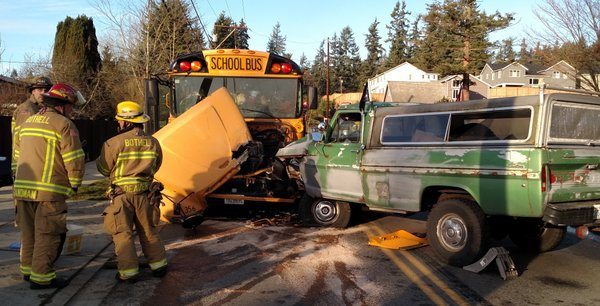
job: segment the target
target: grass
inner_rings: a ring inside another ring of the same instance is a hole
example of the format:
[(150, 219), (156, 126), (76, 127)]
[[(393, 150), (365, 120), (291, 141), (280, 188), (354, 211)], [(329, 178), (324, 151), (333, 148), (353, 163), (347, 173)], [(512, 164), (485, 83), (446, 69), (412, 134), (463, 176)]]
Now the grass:
[(84, 185), (79, 188), (77, 193), (70, 198), (70, 200), (106, 200), (107, 198), (105, 194), (109, 186), (109, 182), (108, 178), (102, 180), (96, 181), (88, 185)]

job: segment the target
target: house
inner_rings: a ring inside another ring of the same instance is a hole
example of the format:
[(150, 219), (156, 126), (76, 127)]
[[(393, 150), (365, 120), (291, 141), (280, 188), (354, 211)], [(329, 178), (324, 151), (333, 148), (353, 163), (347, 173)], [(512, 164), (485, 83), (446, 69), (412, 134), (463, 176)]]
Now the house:
[(26, 88), (28, 84), (13, 78), (0, 75), (0, 115), (11, 116), (14, 110), (19, 103), (27, 99), (28, 96)]
[[(392, 81), (388, 82), (388, 86), (384, 97), (384, 101), (389, 102), (406, 102), (429, 103), (436, 103), (442, 101), (457, 101), (463, 77), (462, 75), (451, 75), (443, 78), (441, 80), (429, 82), (414, 82)], [(490, 85), (482, 81), (474, 75), (470, 75), (470, 99), (486, 99)]]
[[(444, 91), (442, 95), (451, 101), (457, 101), (460, 91), (463, 79), (463, 75), (451, 75), (443, 78), (439, 81), (443, 85)], [(476, 99), (486, 99), (488, 96), (488, 91), (490, 87), (490, 84), (482, 80), (478, 77), (470, 74), (469, 99), (473, 100)]]
[(378, 94), (383, 95), (388, 87), (388, 82), (401, 82), (424, 83), (437, 82), (440, 74), (426, 72), (407, 62), (401, 64), (371, 78), (368, 80), (369, 92), (371, 96), (377, 95)]
[(529, 64), (523, 64), (515, 61), (507, 64), (494, 64), (486, 63), (480, 74), (479, 79), (489, 84), (491, 88), (506, 87), (538, 87), (542, 84), (547, 84), (551, 86), (567, 88), (576, 88), (576, 69), (565, 61), (561, 60), (553, 65), (546, 67), (537, 66)]

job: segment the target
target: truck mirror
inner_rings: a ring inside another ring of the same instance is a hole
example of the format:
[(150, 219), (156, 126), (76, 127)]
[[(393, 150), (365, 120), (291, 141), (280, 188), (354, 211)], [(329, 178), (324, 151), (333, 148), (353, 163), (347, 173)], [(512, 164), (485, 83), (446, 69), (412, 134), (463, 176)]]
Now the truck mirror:
[(317, 109), (318, 107), (318, 97), (316, 87), (312, 86), (309, 86), (308, 89), (308, 99), (309, 109)]
[(323, 138), (323, 134), (320, 132), (312, 132), (311, 135), (311, 139), (315, 142), (320, 142), (322, 139)]

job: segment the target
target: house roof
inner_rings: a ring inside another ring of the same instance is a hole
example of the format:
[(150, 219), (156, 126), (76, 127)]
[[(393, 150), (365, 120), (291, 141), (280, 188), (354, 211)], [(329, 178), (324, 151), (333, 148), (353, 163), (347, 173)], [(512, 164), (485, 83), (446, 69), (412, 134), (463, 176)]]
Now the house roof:
[(544, 71), (545, 71), (549, 70), (555, 66), (560, 64), (562, 63), (566, 65), (570, 68), (574, 70), (576, 69), (571, 65), (565, 61), (563, 60), (560, 61), (544, 69), (540, 69), (539, 72)]
[[(442, 83), (447, 82), (458, 77), (460, 77), (462, 80), (462, 75), (458, 74), (454, 74), (456, 75), (451, 75), (447, 76), (440, 80), (439, 79), (440, 83)], [(491, 85), (480, 78), (479, 77), (472, 74), (469, 74), (471, 79), (474, 79), (478, 81), (483, 83), (489, 87), (491, 87)]]
[(409, 65), (428, 74), (436, 74), (438, 73), (429, 72), (421, 69), (410, 63), (406, 61), (402, 63), (385, 71), (374, 76), (368, 79), (369, 80), (374, 79), (389, 72), (398, 68), (405, 65)]
[(26, 83), (22, 81), (9, 77), (1, 75), (0, 76), (0, 81), (8, 83), (10, 83), (18, 85), (25, 85)]
[(569, 66), (570, 68), (575, 69), (569, 64), (566, 61), (562, 60), (548, 67), (539, 65), (535, 65), (530, 63), (521, 63), (517, 61), (514, 61), (510, 63), (486, 63), (485, 65), (489, 67), (494, 71), (502, 69), (506, 67), (515, 63), (520, 65), (524, 67), (527, 71), (528, 76), (529, 75), (534, 75), (547, 70), (559, 64), (559, 63), (563, 63)]

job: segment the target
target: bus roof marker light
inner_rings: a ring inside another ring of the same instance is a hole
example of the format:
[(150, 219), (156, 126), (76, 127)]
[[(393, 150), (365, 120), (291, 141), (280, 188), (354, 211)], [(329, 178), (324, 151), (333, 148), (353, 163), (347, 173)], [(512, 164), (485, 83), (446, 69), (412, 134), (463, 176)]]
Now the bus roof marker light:
[(276, 74), (281, 72), (282, 68), (280, 64), (279, 63), (275, 63), (271, 65), (271, 72)]
[(179, 63), (179, 67), (180, 71), (185, 72), (190, 71), (191, 67), (191, 66), (190, 62), (186, 61), (183, 61)]
[(289, 74), (292, 70), (292, 66), (288, 63), (283, 63), (281, 66), (281, 72), (284, 74)]
[(191, 70), (195, 72), (197, 72), (201, 70), (202, 69), (202, 65), (200, 61), (192, 61), (191, 64)]

